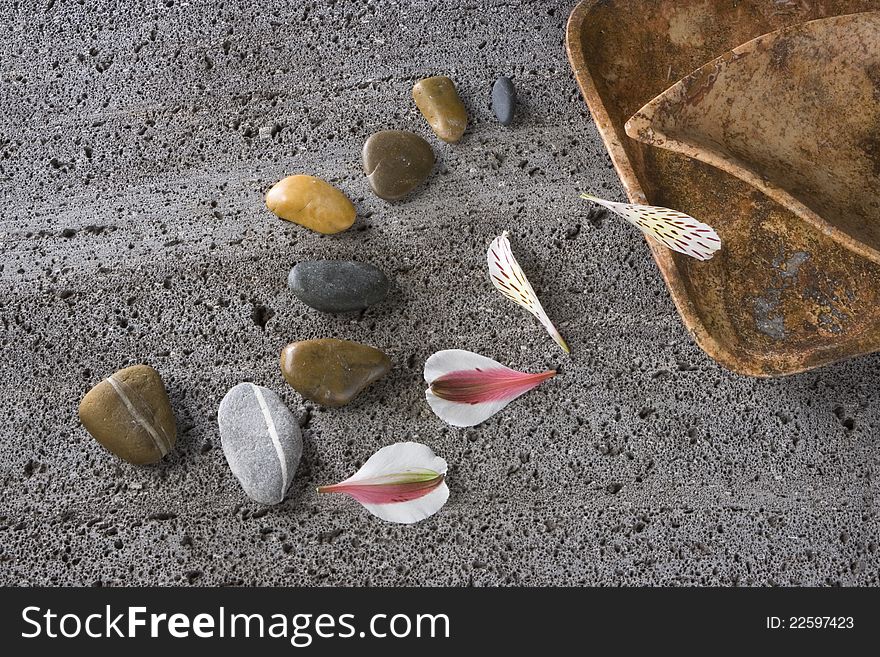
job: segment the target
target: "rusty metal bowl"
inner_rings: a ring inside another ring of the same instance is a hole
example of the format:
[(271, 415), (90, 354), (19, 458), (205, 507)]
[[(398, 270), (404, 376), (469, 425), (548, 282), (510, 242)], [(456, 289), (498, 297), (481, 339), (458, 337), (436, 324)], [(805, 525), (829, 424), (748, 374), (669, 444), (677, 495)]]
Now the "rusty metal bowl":
[(630, 201), (673, 207), (714, 226), (724, 242), (723, 250), (707, 263), (673, 253), (649, 239), (650, 248), (685, 324), (699, 346), (720, 364), (738, 373), (757, 376), (777, 376), (799, 372), (880, 349), (880, 266), (859, 256), (755, 187), (726, 172), (678, 152), (654, 148), (627, 137), (623, 126), (637, 111), (679, 79), (726, 52), (763, 34), (810, 20), (880, 9), (880, 0), (827, 0), (821, 3), (772, 0), (704, 0), (696, 3), (673, 0), (586, 0), (574, 9), (568, 23), (567, 48), (574, 73)]
[(676, 83), (637, 112), (625, 125), (627, 135), (648, 144), (680, 152), (722, 169), (756, 187), (853, 251), (880, 264), (880, 12), (866, 12), (810, 21), (767, 34), (735, 48)]

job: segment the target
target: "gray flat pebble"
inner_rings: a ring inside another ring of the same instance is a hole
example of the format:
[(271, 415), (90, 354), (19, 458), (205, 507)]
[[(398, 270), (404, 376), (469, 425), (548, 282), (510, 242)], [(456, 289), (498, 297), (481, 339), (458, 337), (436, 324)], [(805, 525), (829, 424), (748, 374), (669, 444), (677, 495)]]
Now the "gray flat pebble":
[(270, 390), (250, 383), (241, 383), (232, 388), (223, 398), (218, 411), (218, 422), (223, 452), (232, 471), (249, 497), (260, 504), (277, 504), (283, 500), (292, 481), (302, 454), (303, 445), (299, 423), (277, 394)]

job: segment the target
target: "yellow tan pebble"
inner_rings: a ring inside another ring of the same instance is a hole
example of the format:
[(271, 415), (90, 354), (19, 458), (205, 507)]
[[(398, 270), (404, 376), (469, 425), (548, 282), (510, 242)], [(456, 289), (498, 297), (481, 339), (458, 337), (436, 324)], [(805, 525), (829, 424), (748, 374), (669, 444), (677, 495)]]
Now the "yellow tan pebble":
[(322, 179), (307, 175), (293, 175), (285, 178), (274, 185), (267, 193), (265, 201), (268, 209), (281, 218), (301, 225), (322, 234), (332, 234), (344, 231), (352, 225), (356, 216), (356, 211), (350, 200), (340, 191)]
[(441, 140), (451, 143), (459, 141), (465, 131), (468, 119), (466, 110), (451, 79), (444, 76), (436, 76), (419, 80), (413, 87), (412, 94), (416, 104), (434, 132)]

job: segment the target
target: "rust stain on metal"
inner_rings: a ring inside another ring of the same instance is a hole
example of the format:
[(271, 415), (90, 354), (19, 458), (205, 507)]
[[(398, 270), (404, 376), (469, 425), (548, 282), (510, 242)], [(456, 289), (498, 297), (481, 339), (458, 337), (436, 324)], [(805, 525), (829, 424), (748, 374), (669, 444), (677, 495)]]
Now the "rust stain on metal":
[[(880, 0), (829, 0), (822, 2), (776, 2), (765, 0), (710, 0), (692, 5), (673, 0), (585, 0), (572, 12), (566, 44), (576, 77), (631, 202), (675, 207), (715, 226), (725, 246), (710, 262), (698, 262), (673, 253), (648, 240), (655, 258), (685, 324), (698, 344), (716, 361), (737, 372), (761, 377), (790, 374), (880, 349), (880, 267), (833, 239), (828, 231), (806, 221), (790, 209), (734, 175), (675, 151), (654, 148), (627, 136), (623, 124), (667, 88), (672, 81), (727, 53), (726, 66), (739, 66), (731, 51), (755, 38), (781, 28), (816, 19), (880, 9)], [(790, 72), (796, 59), (794, 49), (770, 44), (763, 56), (769, 68)], [(880, 94), (880, 67), (865, 72), (862, 93)], [(702, 106), (718, 92), (720, 79), (714, 79), (705, 93), (694, 96)], [(803, 87), (818, 100), (826, 90), (818, 77)], [(662, 139), (646, 121), (636, 138)], [(740, 137), (737, 130), (753, 129), (728, 120), (722, 129)], [(872, 144), (862, 143), (862, 165), (871, 165)], [(822, 157), (833, 146), (827, 138), (817, 143)], [(738, 147), (727, 152), (732, 158), (749, 155)], [(811, 144), (800, 158), (814, 149)]]
[(689, 82), (686, 92), (686, 102), (693, 106), (699, 105), (700, 103), (713, 88), (718, 76), (718, 71), (716, 66), (715, 70), (707, 69), (701, 72), (701, 74), (693, 77)]

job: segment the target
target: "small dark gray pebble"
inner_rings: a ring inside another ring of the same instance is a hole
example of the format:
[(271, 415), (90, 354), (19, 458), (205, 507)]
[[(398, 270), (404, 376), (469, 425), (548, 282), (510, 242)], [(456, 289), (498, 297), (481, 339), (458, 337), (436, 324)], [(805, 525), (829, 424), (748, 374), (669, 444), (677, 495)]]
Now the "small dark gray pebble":
[(492, 90), (492, 108), (500, 123), (506, 126), (510, 124), (513, 120), (516, 103), (516, 90), (511, 80), (503, 76), (497, 79)]
[(350, 261), (323, 260), (303, 262), (296, 265), (291, 271), (288, 278), (288, 284), (296, 297), (308, 306), (324, 312), (337, 313), (360, 311), (383, 300), (386, 296), (389, 288), (389, 282), (384, 273), (373, 265)]

